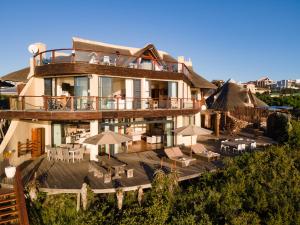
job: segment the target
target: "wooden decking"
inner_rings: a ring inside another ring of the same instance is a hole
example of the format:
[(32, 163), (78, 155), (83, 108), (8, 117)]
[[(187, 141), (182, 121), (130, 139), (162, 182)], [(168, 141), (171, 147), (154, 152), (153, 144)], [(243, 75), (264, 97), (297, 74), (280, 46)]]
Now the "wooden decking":
[[(160, 160), (163, 156), (163, 151), (158, 150), (156, 151), (149, 151), (137, 153), (123, 154), (118, 154), (118, 159), (134, 169), (134, 178), (128, 178), (124, 175), (119, 179), (114, 180), (110, 183), (105, 184), (104, 179), (95, 177), (93, 173), (88, 171), (90, 166), (96, 162), (90, 162), (87, 155), (85, 161), (72, 163), (62, 162), (48, 161), (45, 155), (34, 160), (25, 161), (21, 166), (22, 172), (22, 179), (25, 185), (34, 177), (34, 173), (36, 173), (40, 191), (55, 193), (78, 193), (80, 190), (84, 182), (88, 183), (95, 193), (106, 193), (115, 192), (117, 188), (123, 188), (124, 191), (134, 190), (140, 187), (147, 188), (151, 187), (151, 183), (153, 179), (154, 172), (161, 167)], [(179, 174), (179, 180), (185, 180), (200, 176), (204, 171), (217, 169), (213, 163), (198, 160), (196, 164), (185, 168), (176, 167)], [(167, 173), (171, 171), (172, 166), (170, 162), (164, 161), (162, 168)], [(4, 173), (1, 176), (1, 183), (9, 187), (9, 182), (5, 177)]]

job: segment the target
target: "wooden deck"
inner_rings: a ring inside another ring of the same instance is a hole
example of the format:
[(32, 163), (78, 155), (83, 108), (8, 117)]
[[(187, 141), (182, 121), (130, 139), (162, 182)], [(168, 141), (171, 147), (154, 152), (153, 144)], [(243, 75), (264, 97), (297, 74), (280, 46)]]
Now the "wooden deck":
[[(155, 151), (149, 151), (137, 153), (123, 154), (118, 154), (118, 159), (134, 169), (134, 178), (128, 178), (123, 175), (120, 179), (112, 180), (112, 182), (107, 184), (104, 183), (104, 179), (95, 177), (93, 173), (89, 171), (90, 165), (96, 163), (88, 161), (88, 155), (86, 155), (85, 161), (72, 163), (62, 162), (48, 161), (45, 155), (34, 160), (25, 161), (21, 166), (22, 172), (22, 179), (25, 185), (34, 177), (34, 173), (36, 172), (40, 191), (52, 193), (78, 193), (80, 190), (84, 182), (88, 183), (95, 193), (108, 193), (115, 192), (117, 188), (121, 188), (125, 191), (135, 190), (140, 187), (147, 188), (151, 187), (151, 184), (155, 170), (160, 168), (160, 159), (164, 156), (163, 151), (159, 150)], [(176, 168), (179, 174), (179, 180), (186, 180), (200, 176), (204, 171), (217, 169), (214, 163), (197, 160), (197, 164), (183, 168), (178, 167)], [(164, 161), (162, 169), (167, 173), (171, 172), (172, 163)], [(3, 173), (0, 178), (2, 185), (9, 187), (10, 182), (6, 179)]]

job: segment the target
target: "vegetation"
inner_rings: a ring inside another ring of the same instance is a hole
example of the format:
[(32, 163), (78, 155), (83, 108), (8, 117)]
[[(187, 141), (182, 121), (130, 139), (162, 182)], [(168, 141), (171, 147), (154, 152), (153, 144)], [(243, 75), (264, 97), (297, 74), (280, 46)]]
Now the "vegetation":
[[(76, 212), (76, 196), (67, 194), (50, 196), (40, 195), (38, 200), (34, 202), (28, 202), (29, 216), (33, 225), (51, 224), (56, 225), (70, 224), (74, 225), (85, 224), (91, 225), (96, 224), (271, 224), (300, 224), (300, 150), (294, 147), (292, 148), (287, 145), (282, 147), (271, 147), (265, 150), (252, 153), (247, 153), (237, 157), (225, 159), (225, 168), (215, 173), (207, 173), (198, 179), (177, 185), (176, 174), (165, 175), (162, 171), (157, 172), (152, 188), (144, 193), (142, 205), (138, 205), (137, 192), (129, 192), (125, 194), (122, 210), (118, 210), (117, 203), (114, 194), (94, 196), (90, 202), (88, 210)], [(299, 146), (299, 127), (297, 123), (297, 130), (291, 131), (290, 140), (293, 146)]]
[(268, 94), (264, 93), (265, 94), (261, 94), (257, 93), (256, 96), (270, 106), (290, 106), (297, 109), (300, 109), (300, 95), (280, 96), (278, 97), (272, 97)]
[(288, 141), (289, 137), (289, 133), (292, 128), (291, 126), (290, 119), (289, 115), (285, 113), (281, 113), (277, 112), (269, 115), (267, 119), (267, 132), (268, 136), (269, 136), (280, 143), (283, 143)]

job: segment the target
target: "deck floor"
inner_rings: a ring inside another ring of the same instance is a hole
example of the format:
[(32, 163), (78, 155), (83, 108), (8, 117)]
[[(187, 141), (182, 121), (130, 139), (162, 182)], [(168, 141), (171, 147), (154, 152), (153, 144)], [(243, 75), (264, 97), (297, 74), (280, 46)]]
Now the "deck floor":
[[(148, 151), (136, 153), (127, 153), (118, 154), (117, 158), (128, 165), (129, 167), (134, 169), (134, 178), (128, 178), (124, 175), (119, 179), (112, 180), (112, 182), (105, 184), (104, 182), (104, 178), (98, 178), (94, 176), (93, 172), (89, 172), (90, 165), (96, 163), (88, 161), (88, 155), (86, 155), (84, 160), (80, 162), (65, 162), (49, 161), (44, 155), (34, 160), (27, 161), (21, 164), (22, 178), (25, 185), (31, 180), (33, 179), (35, 172), (40, 190), (47, 192), (62, 192), (67, 193), (78, 192), (84, 182), (88, 183), (95, 192), (104, 193), (114, 192), (116, 188), (123, 188), (128, 190), (132, 189), (136, 189), (140, 186), (145, 187), (149, 187), (153, 179), (155, 171), (160, 168), (160, 159), (164, 156), (162, 150), (157, 150), (155, 151)], [(200, 160), (197, 160), (196, 164), (184, 168), (176, 167), (179, 174), (179, 180), (191, 179), (191, 178), (199, 176), (204, 172), (208, 170), (213, 170), (217, 168), (213, 163)], [(162, 169), (167, 173), (171, 172), (172, 164), (169, 162), (164, 160)], [(10, 184), (3, 173), (2, 176), (2, 183)]]

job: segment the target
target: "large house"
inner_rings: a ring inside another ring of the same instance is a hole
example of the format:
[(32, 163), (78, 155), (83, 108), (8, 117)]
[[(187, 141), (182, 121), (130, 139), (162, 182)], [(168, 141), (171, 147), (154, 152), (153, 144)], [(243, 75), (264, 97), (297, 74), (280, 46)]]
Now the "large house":
[[(183, 143), (191, 140), (179, 135), (174, 136), (173, 130), (184, 125), (193, 124), (200, 126), (201, 122), (201, 111), (205, 109), (205, 102), (203, 98), (205, 92), (216, 87), (195, 72), (190, 61), (185, 62), (183, 57), (176, 59), (166, 52), (157, 50), (153, 44), (148, 44), (142, 48), (135, 48), (109, 44), (77, 38), (72, 39), (72, 48), (47, 50), (45, 44), (38, 43), (30, 47), (34, 54), (30, 61), (30, 67), (12, 74), (15, 80), (19, 78), (26, 83), (19, 95), (10, 99), (10, 109), (0, 111), (0, 118), (12, 121), (0, 145), (0, 155), (5, 149), (16, 150), (13, 160), (17, 165), (28, 158), (17, 152), (18, 145), (34, 140), (42, 152), (45, 145), (58, 146), (65, 143), (81, 143), (88, 137), (105, 130), (109, 130), (130, 136), (133, 140), (126, 149), (131, 152), (150, 150)], [(123, 145), (109, 145), (104, 149), (112, 154), (117, 154), (125, 150)], [(98, 146), (86, 145), (91, 160), (97, 160)], [(9, 76), (5, 76), (6, 80), (13, 79)]]

